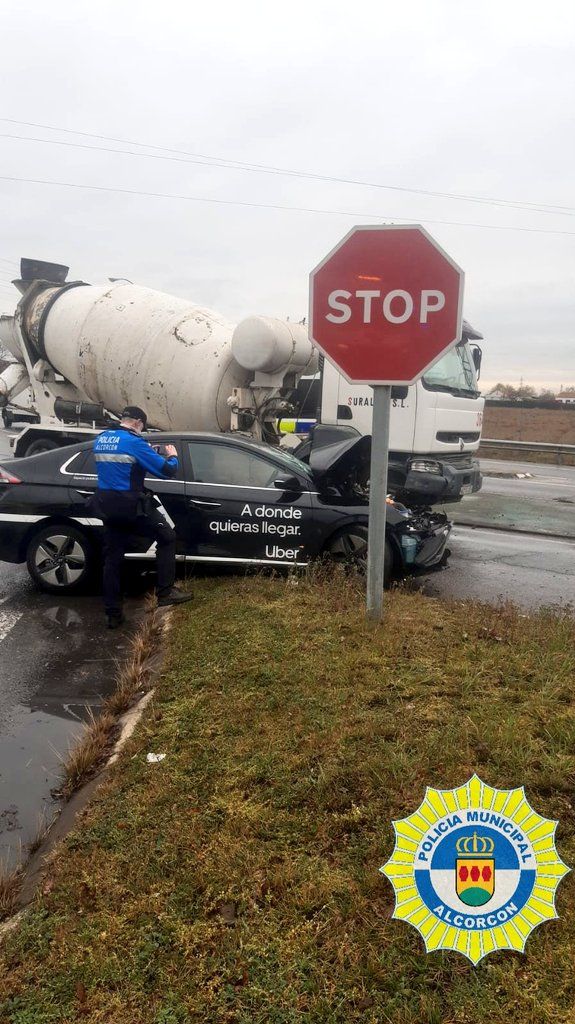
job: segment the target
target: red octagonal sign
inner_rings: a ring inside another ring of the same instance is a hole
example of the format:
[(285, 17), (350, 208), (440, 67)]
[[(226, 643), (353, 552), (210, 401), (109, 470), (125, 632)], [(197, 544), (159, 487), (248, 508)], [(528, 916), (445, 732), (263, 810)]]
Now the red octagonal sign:
[(387, 384), (412, 384), (435, 362), (460, 339), (464, 273), (421, 226), (359, 226), (353, 228), (310, 274), (310, 338), (350, 382), (378, 385)]

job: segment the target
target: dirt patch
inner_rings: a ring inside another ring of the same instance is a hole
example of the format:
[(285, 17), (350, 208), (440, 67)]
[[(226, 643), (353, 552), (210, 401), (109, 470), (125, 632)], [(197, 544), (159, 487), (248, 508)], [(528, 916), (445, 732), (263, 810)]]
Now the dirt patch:
[(506, 440), (513, 440), (560, 444), (575, 444), (575, 408), (548, 409), (499, 407), (495, 405), (485, 405), (482, 434), (484, 438)]

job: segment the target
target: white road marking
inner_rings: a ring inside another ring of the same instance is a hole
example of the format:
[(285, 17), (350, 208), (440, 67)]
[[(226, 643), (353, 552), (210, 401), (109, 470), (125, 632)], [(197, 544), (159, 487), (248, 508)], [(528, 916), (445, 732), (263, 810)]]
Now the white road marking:
[(488, 551), (490, 547), (499, 547), (508, 546), (535, 549), (540, 546), (563, 547), (572, 548), (575, 544), (575, 539), (570, 537), (555, 537), (535, 532), (531, 533), (524, 531), (505, 530), (486, 527), (473, 527), (467, 524), (455, 524), (450, 539), (459, 539), (480, 545)]
[[(575, 483), (565, 478), (551, 477), (534, 477), (526, 479), (527, 484), (549, 488), (554, 486), (574, 489)], [(512, 484), (519, 479), (521, 483), (525, 483), (521, 478), (513, 477), (498, 477), (485, 474), (484, 477), (485, 481), (494, 482), (494, 486)], [(488, 490), (491, 488), (483, 486), (482, 490)]]
[(7, 611), (0, 611), (0, 643), (5, 639), (22, 616), (23, 612)]

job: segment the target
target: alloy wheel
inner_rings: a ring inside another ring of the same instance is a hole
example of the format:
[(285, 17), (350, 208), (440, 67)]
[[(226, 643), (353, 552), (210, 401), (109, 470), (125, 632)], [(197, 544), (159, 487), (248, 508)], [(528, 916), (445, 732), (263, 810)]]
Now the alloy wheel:
[(51, 535), (43, 537), (34, 554), (34, 565), (37, 572), (42, 581), (54, 587), (60, 586), (68, 587), (76, 583), (84, 573), (86, 569), (86, 553), (78, 541), (69, 535), (55, 532)]
[(365, 572), (367, 556), (367, 537), (362, 533), (351, 529), (343, 532), (335, 538), (330, 546), (330, 556), (336, 561), (353, 566)]

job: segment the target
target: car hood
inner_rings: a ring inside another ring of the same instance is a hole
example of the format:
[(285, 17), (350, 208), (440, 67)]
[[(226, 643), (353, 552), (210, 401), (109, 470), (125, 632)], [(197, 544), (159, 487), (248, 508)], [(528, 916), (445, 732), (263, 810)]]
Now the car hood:
[(361, 435), (346, 440), (316, 448), (312, 447), (309, 457), (309, 465), (316, 480), (323, 483), (328, 480), (333, 483), (341, 482), (347, 478), (352, 471), (356, 470), (361, 466), (368, 465), (371, 452), (371, 435)]

